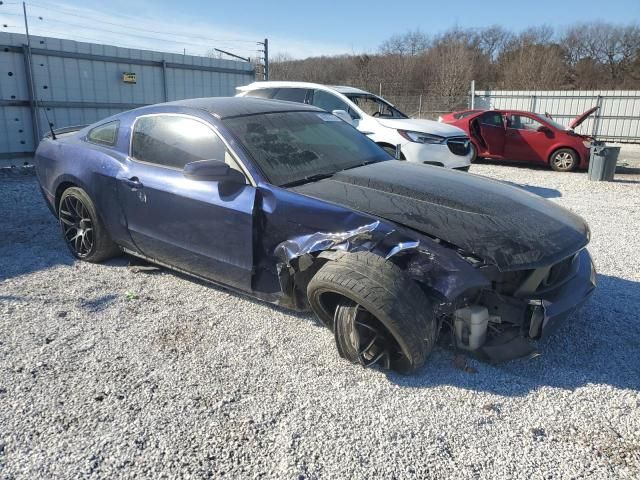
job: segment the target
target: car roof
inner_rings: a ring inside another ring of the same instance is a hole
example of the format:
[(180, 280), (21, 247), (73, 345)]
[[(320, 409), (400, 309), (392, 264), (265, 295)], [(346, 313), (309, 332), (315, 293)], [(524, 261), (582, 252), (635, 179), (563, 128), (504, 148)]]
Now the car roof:
[(332, 86), (331, 88), (341, 93), (346, 94), (366, 94), (370, 95), (372, 93), (354, 87), (346, 86)]
[(248, 91), (267, 88), (304, 88), (325, 90), (334, 91), (344, 94), (369, 94), (371, 93), (354, 87), (346, 86), (337, 86), (327, 85), (309, 82), (283, 81), (260, 81), (258, 82), (254, 82), (248, 85), (236, 88), (239, 91)]
[(221, 119), (240, 116), (268, 113), (294, 111), (322, 111), (320, 108), (309, 105), (293, 102), (255, 98), (253, 97), (207, 97), (205, 98), (199, 98), (182, 100), (164, 103), (152, 107), (165, 106), (170, 106), (190, 108), (203, 110)]

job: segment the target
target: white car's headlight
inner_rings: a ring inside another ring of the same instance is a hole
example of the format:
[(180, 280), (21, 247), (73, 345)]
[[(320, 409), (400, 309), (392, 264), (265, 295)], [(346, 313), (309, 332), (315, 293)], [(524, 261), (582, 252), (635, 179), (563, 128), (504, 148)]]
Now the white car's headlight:
[(397, 130), (400, 135), (411, 142), (427, 144), (441, 144), (445, 141), (444, 137), (426, 133), (411, 131), (401, 130)]

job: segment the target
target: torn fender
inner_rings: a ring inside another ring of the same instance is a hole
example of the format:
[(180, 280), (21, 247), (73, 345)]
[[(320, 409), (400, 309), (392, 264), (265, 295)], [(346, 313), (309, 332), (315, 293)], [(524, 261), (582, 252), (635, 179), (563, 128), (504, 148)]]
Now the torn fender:
[(400, 229), (393, 229), (378, 220), (344, 232), (317, 232), (292, 238), (277, 245), (274, 252), (278, 260), (278, 273), (283, 291), (287, 293), (293, 291), (293, 276), (308, 269), (313, 263), (316, 257), (325, 252), (345, 252), (370, 251), (393, 261), (404, 270), (414, 279), (436, 292), (447, 301), (451, 302), (466, 291), (489, 287), (490, 283), (486, 277), (466, 261), (454, 250), (441, 245), (428, 237), (412, 232), (405, 232)]

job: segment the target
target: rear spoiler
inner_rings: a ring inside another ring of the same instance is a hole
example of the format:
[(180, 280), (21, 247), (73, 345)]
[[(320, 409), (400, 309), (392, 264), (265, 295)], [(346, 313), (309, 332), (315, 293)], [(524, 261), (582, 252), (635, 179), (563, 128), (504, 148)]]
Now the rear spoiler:
[[(90, 125), (91, 124), (84, 124), (86, 125), (82, 125), (70, 126), (57, 129), (54, 129), (53, 132), (56, 136), (65, 134), (72, 133), (79, 131)], [(45, 138), (51, 138), (52, 136), (52, 132), (48, 132), (45, 136)]]

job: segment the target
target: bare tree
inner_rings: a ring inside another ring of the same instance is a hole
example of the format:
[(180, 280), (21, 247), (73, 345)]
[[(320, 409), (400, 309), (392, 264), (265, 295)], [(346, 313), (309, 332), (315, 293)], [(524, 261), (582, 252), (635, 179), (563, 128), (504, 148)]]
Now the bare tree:
[(576, 25), (558, 33), (548, 26), (539, 26), (515, 33), (496, 25), (478, 29), (452, 28), (438, 35), (426, 35), (418, 30), (392, 36), (380, 46), (379, 54), (345, 55), (294, 60), (284, 54), (271, 60), (271, 78), (307, 81), (329, 84), (347, 84), (376, 92), (382, 82), (383, 94), (397, 100), (427, 94), (432, 104), (435, 97), (451, 108), (467, 95), (470, 80), (475, 79), (478, 85), (485, 88), (526, 89), (599, 88), (640, 88), (640, 28), (636, 23), (625, 26), (602, 23)]
[(429, 39), (425, 34), (418, 30), (414, 31), (392, 36), (381, 45), (379, 50), (383, 54), (410, 55), (416, 55), (424, 51), (428, 48), (430, 43)]
[(596, 22), (597, 23), (581, 24), (570, 28), (563, 39), (569, 51), (568, 59), (573, 65), (593, 61), (605, 66), (608, 78), (607, 86), (612, 87), (625, 83), (623, 78), (632, 68), (637, 59), (640, 46), (640, 27), (636, 24), (625, 26)]

